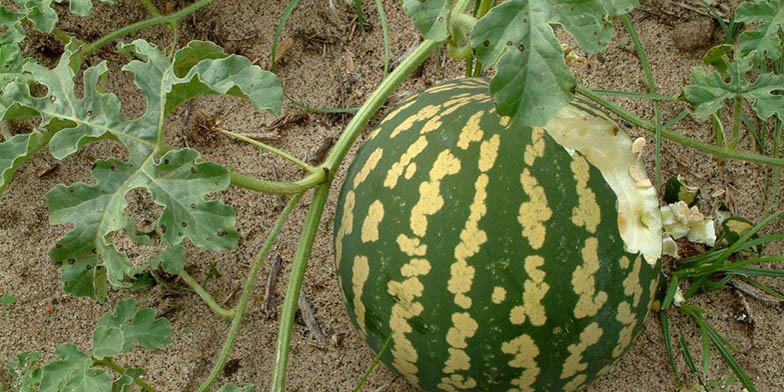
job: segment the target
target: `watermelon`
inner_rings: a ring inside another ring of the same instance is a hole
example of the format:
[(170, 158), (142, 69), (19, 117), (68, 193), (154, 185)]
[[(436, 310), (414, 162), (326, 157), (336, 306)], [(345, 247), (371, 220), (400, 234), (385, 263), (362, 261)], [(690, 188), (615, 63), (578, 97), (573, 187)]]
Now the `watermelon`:
[(586, 104), (574, 102), (541, 128), (512, 127), (508, 118), (497, 115), (485, 79), (461, 79), (441, 84), (401, 103), (387, 115), (356, 154), (339, 196), (334, 229), (335, 263), (340, 286), (351, 321), (373, 350), (378, 352), (388, 343), (380, 359), (414, 386), (426, 391), (575, 391), (587, 385), (610, 368), (641, 330), (656, 293), (660, 271), (662, 233), (656, 193), (638, 160), (643, 141), (633, 142), (616, 124)]

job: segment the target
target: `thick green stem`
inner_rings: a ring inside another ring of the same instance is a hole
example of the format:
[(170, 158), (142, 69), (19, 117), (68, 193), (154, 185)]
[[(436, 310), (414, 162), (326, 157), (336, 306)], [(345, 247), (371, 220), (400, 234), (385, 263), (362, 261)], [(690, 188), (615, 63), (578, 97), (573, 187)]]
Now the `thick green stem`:
[[(285, 388), (285, 379), (290, 340), (300, 290), (313, 242), (329, 192), (329, 187), (333, 176), (342, 162), (351, 146), (370, 119), (391, 94), (441, 43), (435, 41), (425, 40), (388, 76), (370, 96), (352, 119), (321, 166), (329, 172), (329, 178), (316, 189), (295, 256), (281, 318), (276, 350), (275, 365), (270, 390), (274, 392), (283, 392)], [(470, 0), (460, 0), (452, 12), (463, 13), (470, 3)]]
[[(285, 388), (285, 379), (288, 355), (294, 316), (305, 269), (312, 245), (328, 194), (332, 177), (345, 157), (349, 149), (370, 119), (386, 100), (391, 93), (439, 46), (440, 42), (425, 40), (388, 76), (370, 96), (350, 122), (321, 166), (329, 171), (330, 177), (326, 183), (320, 185), (316, 190), (303, 230), (299, 245), (297, 249), (281, 318), (280, 330), (278, 334), (275, 365), (271, 387), (272, 392), (282, 392)], [(462, 0), (456, 10), (463, 10), (468, 5), (468, 1)]]
[(248, 304), (259, 271), (271, 248), (274, 243), (277, 236), (294, 208), (302, 198), (303, 192), (293, 196), (289, 201), (270, 232), (255, 260), (247, 277), (238, 303), (236, 307), (229, 332), (217, 361), (207, 378), (198, 389), (199, 392), (205, 392), (209, 387), (221, 373), (224, 365), (230, 353), (240, 327), (243, 316)]
[(95, 41), (82, 47), (80, 54), (83, 57), (120, 37), (148, 27), (173, 22), (191, 14), (197, 10), (211, 3), (214, 0), (201, 0), (174, 13), (167, 15), (152, 18), (129, 25), (114, 31)]
[(440, 43), (432, 40), (425, 40), (408, 56), (390, 74), (371, 95), (352, 119), (325, 160), (323, 166), (327, 168), (331, 174), (335, 172), (347, 153), (350, 147), (361, 132), (370, 119), (387, 99), (390, 94), (429, 56), (431, 52), (437, 48)]
[(204, 302), (217, 314), (225, 318), (232, 318), (235, 313), (234, 309), (224, 309), (197, 281), (184, 270), (179, 275), (192, 290), (197, 293)]
[(282, 312), (280, 317), (281, 322), (278, 334), (275, 361), (275, 368), (271, 384), (271, 391), (280, 392), (285, 391), (285, 380), (288, 355), (294, 318), (306, 267), (311, 252), (314, 239), (318, 229), (325, 202), (329, 193), (329, 183), (323, 183), (315, 191), (311, 205), (306, 218), (298, 246), (295, 254)]
[(259, 192), (281, 195), (301, 193), (322, 183), (327, 180), (327, 174), (322, 168), (310, 174), (300, 180), (292, 183), (273, 181), (266, 181), (240, 174), (229, 168), (230, 172), (231, 181), (233, 185), (243, 188)]
[[(110, 368), (116, 372), (124, 376), (127, 374), (124, 368), (116, 363), (109, 357), (99, 360), (94, 360), (94, 365), (102, 366)], [(144, 390), (148, 392), (156, 392), (156, 389), (146, 382), (139, 377), (133, 379), (135, 384), (136, 384)]]
[(59, 40), (64, 44), (66, 44), (75, 38), (56, 27), (54, 27), (51, 33)]
[[(650, 94), (657, 95), (657, 90), (651, 68), (646, 56), (638, 35), (628, 15), (622, 15), (621, 19), (634, 44), (639, 59), (646, 79), (646, 83), (649, 90)], [(657, 187), (661, 188), (661, 169), (660, 162), (662, 138), (662, 131), (661, 116), (659, 102), (655, 100), (653, 102), (654, 109), (655, 123), (654, 133), (655, 137), (655, 178)]]
[[(734, 159), (765, 164), (775, 166), (784, 167), (784, 159), (773, 158), (758, 154), (731, 150), (699, 142), (688, 137), (670, 131), (666, 129), (662, 129), (661, 133), (663, 137), (667, 138), (681, 144), (710, 154), (717, 157), (730, 159)], [(580, 94), (609, 110), (625, 120), (630, 122), (635, 125), (651, 132), (655, 132), (655, 125), (640, 118), (624, 110), (611, 102), (605, 100), (589, 88), (578, 85), (575, 90)]]

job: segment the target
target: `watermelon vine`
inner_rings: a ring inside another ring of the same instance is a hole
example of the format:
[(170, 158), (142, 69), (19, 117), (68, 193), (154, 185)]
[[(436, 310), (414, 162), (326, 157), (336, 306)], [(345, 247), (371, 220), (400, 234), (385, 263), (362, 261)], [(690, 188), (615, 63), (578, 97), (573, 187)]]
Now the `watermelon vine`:
[[(3, 125), (0, 147), (0, 193), (7, 190), (22, 167), (44, 151), (62, 161), (92, 142), (110, 141), (124, 148), (124, 157), (102, 157), (93, 162), (91, 183), (58, 184), (46, 194), (49, 223), (73, 227), (50, 248), (50, 259), (59, 266), (64, 291), (103, 303), (110, 290), (135, 289), (145, 275), (159, 272), (179, 276), (215, 313), (231, 322), (228, 335), (199, 391), (209, 390), (228, 362), (261, 268), (284, 224), (312, 188), (313, 193), (295, 253), (280, 322), (270, 391), (284, 391), (294, 319), (304, 275), (333, 181), (354, 142), (399, 85), (439, 48), (465, 63), (467, 79), (438, 86), (402, 104), (380, 124), (376, 137), (360, 149), (342, 192), (335, 223), (336, 267), (352, 321), (385, 363), (414, 384), (429, 390), (516, 388), (523, 390), (577, 390), (607, 370), (631, 343), (651, 307), (658, 312), (669, 360), (677, 374), (668, 315), (675, 308), (693, 319), (703, 336), (703, 359), (714, 346), (745, 388), (754, 392), (755, 385), (734, 357), (729, 343), (714, 330), (690, 298), (731, 285), (745, 285), (781, 301), (782, 292), (756, 279), (760, 276), (784, 277), (766, 264), (783, 258), (760, 255), (763, 245), (782, 239), (782, 234), (763, 234), (761, 230), (781, 216), (770, 202), (765, 220), (755, 224), (722, 211), (716, 237), (712, 221), (693, 206), (700, 193), (675, 180), (667, 184), (663, 219), (655, 197), (663, 137), (721, 159), (736, 159), (772, 166), (772, 194), (778, 193), (784, 159), (779, 156), (784, 118), (784, 8), (775, 0), (744, 1), (723, 26), (726, 43), (710, 50), (681, 93), (670, 96), (659, 94), (646, 55), (628, 15), (638, 4), (638, 0), (509, 0), (498, 4), (491, 0), (403, 0), (403, 8), (424, 40), (388, 74), (362, 104), (323, 160), (306, 163), (289, 153), (224, 129), (219, 131), (282, 157), (305, 170), (301, 180), (288, 182), (256, 178), (204, 159), (197, 149), (172, 147), (166, 143), (166, 117), (191, 100), (208, 95), (233, 96), (249, 101), (256, 110), (279, 114), (284, 96), (279, 78), (242, 55), (230, 54), (213, 42), (196, 40), (177, 48), (177, 22), (212, 2), (201, 0), (164, 16), (150, 1), (142, 1), (152, 17), (116, 30), (92, 42), (83, 42), (58, 29), (58, 15), (51, 1), (18, 1), (0, 8), (0, 121), (35, 119), (35, 130), (12, 135)], [(14, 391), (36, 390), (155, 391), (140, 369), (121, 366), (116, 359), (138, 347), (157, 350), (172, 342), (170, 322), (127, 298), (98, 321), (88, 353), (69, 343), (58, 346), (55, 360), (43, 364), (41, 352), (21, 352), (7, 367)], [(290, 198), (253, 261), (236, 304), (226, 309), (187, 271), (189, 246), (221, 253), (241, 244), (233, 208), (215, 197), (231, 186)], [(593, 89), (578, 83), (569, 65), (580, 57), (558, 41), (554, 28), (561, 27), (588, 55), (602, 51), (613, 38), (615, 20), (622, 24), (633, 41), (649, 89), (646, 93)], [(114, 51), (131, 59), (122, 70), (130, 74), (146, 105), (143, 115), (126, 119), (120, 99), (102, 86), (109, 71), (106, 62), (83, 68), (84, 57), (128, 34), (156, 25), (168, 25), (175, 40), (167, 50), (139, 38), (116, 45)], [(131, 191), (144, 191), (163, 212), (152, 227), (161, 239), (157, 253), (138, 263), (114, 241), (120, 233), (150, 251), (150, 233), (138, 232), (125, 198)], [(29, 29), (57, 36), (66, 49), (52, 70), (22, 55)], [(655, 135), (656, 182), (650, 181), (638, 162), (644, 142), (630, 141), (610, 118), (619, 118)], [(496, 259), (511, 264), (513, 250), (524, 256), (511, 268), (498, 263), (479, 271), (465, 260), (478, 254), (490, 230)], [(672, 131), (688, 115), (709, 123), (715, 143), (704, 143)], [(664, 266), (669, 280), (662, 284), (662, 253), (678, 255), (677, 240), (682, 236), (712, 247)], [(617, 106), (606, 95), (653, 101), (653, 123)], [(437, 248), (450, 240), (452, 247), (436, 258), (455, 258), (448, 268), (425, 259), (425, 248)], [(659, 102), (685, 102), (682, 115), (665, 124)], [(393, 234), (377, 231), (385, 215), (410, 219)], [(511, 183), (520, 190), (482, 194), (490, 178)], [(274, 37), (271, 66), (274, 70), (278, 38), (298, 1), (289, 4)], [(430, 237), (426, 225), (444, 206), (451, 213)], [(94, 6), (90, 0), (73, 0), (69, 11), (87, 17)], [(368, 259), (407, 261), (383, 271), (369, 269)], [(744, 131), (755, 139), (759, 152), (738, 151)], [(558, 272), (549, 261), (567, 253), (571, 269)], [(511, 229), (479, 226), (487, 213)], [(432, 362), (418, 361), (417, 347), (430, 344)], [(682, 339), (680, 346), (691, 369), (705, 386)], [(602, 133), (575, 136), (595, 120)], [(476, 163), (466, 177), (457, 176), (463, 161)], [(219, 391), (251, 391), (252, 387), (226, 384)], [(446, 203), (440, 195), (442, 184), (456, 193)], [(483, 197), (494, 200), (506, 209), (488, 209)], [(413, 325), (439, 338), (417, 337)], [(470, 306), (482, 296), (487, 306), (480, 311)], [(483, 126), (458, 136), (472, 121)], [(361, 29), (364, 23), (360, 2), (355, 2)], [(437, 309), (432, 317), (420, 316), (426, 307)], [(456, 191), (459, 178), (471, 192)], [(773, 146), (766, 147), (765, 134), (773, 133)], [(523, 335), (507, 323), (528, 327)], [(496, 164), (493, 151), (508, 154)], [(489, 346), (491, 360), (478, 359)], [(488, 278), (512, 280), (509, 287)], [(473, 336), (487, 347), (471, 346)], [(566, 314), (548, 310), (568, 307)], [(401, 194), (389, 193), (400, 184)], [(558, 366), (539, 366), (545, 360)]]

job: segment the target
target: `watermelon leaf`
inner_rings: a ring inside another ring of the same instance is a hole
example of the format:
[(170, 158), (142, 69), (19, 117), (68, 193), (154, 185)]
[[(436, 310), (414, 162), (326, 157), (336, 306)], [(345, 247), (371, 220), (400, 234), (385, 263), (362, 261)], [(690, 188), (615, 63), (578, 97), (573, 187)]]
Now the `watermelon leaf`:
[(784, 52), (784, 46), (778, 31), (784, 30), (784, 7), (780, 0), (758, 0), (754, 1), (747, 1), (740, 4), (736, 10), (734, 17), (736, 21), (748, 24), (758, 24), (757, 29), (745, 31), (738, 36), (738, 45), (743, 55), (747, 55), (753, 51), (763, 54), (773, 60), (779, 59)]
[[(69, 42), (57, 66), (52, 70), (33, 63), (24, 64), (23, 69), (48, 90), (44, 97), (34, 97), (27, 84), (14, 81), (5, 86), (0, 102), (1, 119), (40, 117), (39, 129), (29, 135), (18, 135), (0, 145), (0, 189), (6, 185), (17, 168), (48, 141), (51, 155), (62, 160), (87, 142), (104, 139), (118, 140), (127, 146), (130, 160), (109, 159), (96, 162), (93, 172), (95, 185), (80, 183), (69, 186), (59, 185), (47, 194), (51, 224), (74, 223), (74, 228), (49, 252), (53, 260), (65, 264), (62, 269), (65, 290), (76, 295), (85, 295), (100, 299), (105, 296), (107, 279), (115, 288), (130, 285), (124, 279), (139, 272), (143, 267), (132, 267), (127, 255), (113, 246), (112, 233), (123, 231), (136, 240), (141, 240), (125, 212), (125, 195), (133, 189), (141, 187), (149, 191), (154, 201), (165, 208), (157, 223), (166, 243), (177, 246), (187, 237), (195, 245), (213, 251), (219, 251), (235, 247), (238, 239), (233, 209), (221, 202), (204, 200), (207, 194), (224, 190), (230, 182), (228, 171), (220, 165), (200, 162), (198, 152), (189, 149), (168, 151), (162, 143), (164, 120), (176, 108), (191, 99), (203, 95), (223, 94), (246, 98), (258, 109), (278, 113), (282, 103), (282, 89), (276, 76), (252, 64), (246, 57), (228, 54), (211, 42), (194, 41), (175, 53), (173, 62), (152, 45), (140, 39), (118, 47), (120, 52), (137, 58), (122, 69), (133, 74), (135, 84), (146, 98), (146, 113), (130, 121), (121, 115), (121, 102), (114, 94), (100, 91), (98, 82), (108, 70), (105, 61), (84, 71), (84, 93), (80, 99), (75, 93), (73, 60), (78, 57), (79, 45)], [(165, 268), (175, 271), (178, 264), (164, 264)]]
[(72, 342), (58, 346), (56, 353), (61, 359), (50, 362), (41, 371), (40, 392), (54, 392), (66, 390), (71, 391), (81, 391), (110, 392), (112, 388), (112, 380), (105, 370), (93, 367), (93, 359), (83, 353)]
[(404, 0), (403, 4), (407, 15), (413, 22), (415, 26), (425, 38), (436, 41), (442, 41), (448, 38), (447, 19), (449, 12), (448, 2), (445, 0)]
[(18, 354), (16, 360), (8, 363), (7, 370), (12, 379), (11, 388), (16, 391), (23, 392), (30, 392), (37, 391), (37, 387), (40, 382), (41, 370), (37, 365), (43, 355), (39, 352), (24, 352)]
[(697, 118), (705, 119), (715, 113), (724, 106), (724, 101), (739, 96), (751, 102), (755, 113), (764, 120), (774, 114), (781, 119), (784, 119), (784, 95), (780, 95), (784, 88), (784, 75), (769, 73), (760, 74), (752, 83), (746, 75), (752, 68), (752, 57), (745, 57), (732, 62), (729, 66), (729, 80), (726, 81), (718, 71), (707, 72), (703, 69), (698, 67), (692, 68), (692, 83), (684, 87), (684, 96), (694, 107), (694, 114)]
[(169, 321), (164, 318), (155, 318), (155, 311), (149, 308), (137, 309), (139, 303), (133, 299), (127, 299), (120, 302), (116, 305), (115, 314), (109, 313), (103, 315), (93, 333), (92, 348), (93, 355), (97, 358), (113, 357), (126, 352), (132, 351), (137, 343), (149, 349), (155, 349), (171, 343), (171, 329)]
[(544, 1), (510, 0), (495, 7), (473, 27), (471, 43), (480, 62), (488, 65), (497, 64), (497, 73), (490, 85), (499, 114), (512, 117), (513, 122), (529, 126), (540, 126), (546, 123), (552, 116), (572, 99), (575, 81), (563, 58), (564, 54), (551, 25), (556, 24), (562, 25), (574, 38), (581, 47), (590, 53), (600, 51), (613, 37), (613, 26), (606, 17), (628, 12), (637, 4), (637, 0)]
[(93, 173), (97, 183), (93, 186), (82, 183), (67, 186), (59, 185), (46, 194), (52, 224), (75, 223), (75, 228), (59, 241), (49, 254), (54, 261), (94, 265), (101, 259), (105, 265), (109, 283), (116, 287), (126, 287), (130, 283), (123, 282), (124, 276), (132, 276), (136, 273), (125, 254), (115, 249), (110, 234), (127, 228), (127, 217), (124, 212), (126, 205), (125, 195), (134, 188), (143, 187), (149, 190), (154, 201), (166, 208), (157, 222), (167, 243), (174, 245), (179, 244), (187, 236), (194, 245), (215, 251), (234, 248), (238, 240), (234, 211), (228, 206), (218, 200), (204, 201), (205, 194), (224, 190), (230, 183), (229, 172), (221, 166), (210, 162), (196, 163), (200, 154), (193, 149), (184, 149), (169, 152), (156, 163), (152, 156), (138, 165), (117, 160), (103, 160), (96, 163)]

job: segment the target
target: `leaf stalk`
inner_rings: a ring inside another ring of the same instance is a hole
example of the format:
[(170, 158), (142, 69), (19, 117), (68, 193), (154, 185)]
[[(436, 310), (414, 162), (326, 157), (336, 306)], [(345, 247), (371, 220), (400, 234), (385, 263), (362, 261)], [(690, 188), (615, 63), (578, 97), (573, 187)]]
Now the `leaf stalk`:
[(232, 185), (251, 190), (271, 194), (281, 195), (301, 193), (322, 183), (327, 180), (328, 175), (326, 171), (322, 169), (309, 174), (299, 181), (293, 182), (289, 182), (267, 181), (244, 175), (236, 172), (229, 167)]
[(171, 14), (151, 18), (135, 23), (129, 25), (114, 31), (102, 37), (97, 40), (82, 47), (79, 56), (83, 58), (98, 49), (120, 37), (148, 27), (174, 22), (193, 13), (197, 10), (211, 3), (214, 0), (199, 0), (191, 5)]
[(231, 319), (235, 314), (235, 309), (226, 309), (221, 306), (193, 277), (184, 270), (179, 273), (179, 275), (183, 280), (193, 291), (197, 293), (202, 300), (210, 307), (210, 309), (220, 316), (226, 318)]

